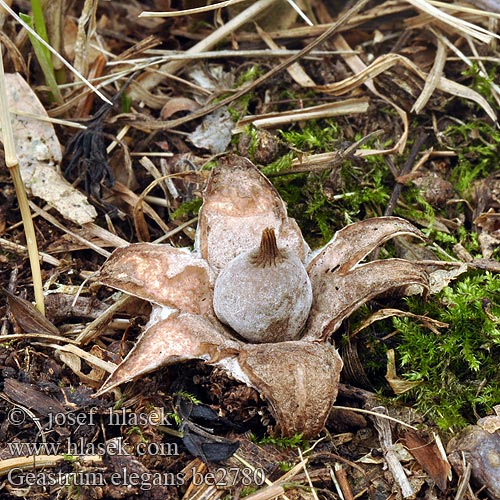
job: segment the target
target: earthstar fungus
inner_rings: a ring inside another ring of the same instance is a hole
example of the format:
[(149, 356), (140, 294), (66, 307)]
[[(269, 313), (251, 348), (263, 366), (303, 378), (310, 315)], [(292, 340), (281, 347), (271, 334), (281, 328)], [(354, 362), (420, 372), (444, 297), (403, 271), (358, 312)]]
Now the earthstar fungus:
[(345, 318), (367, 301), (388, 290), (415, 284), (428, 289), (427, 275), (418, 265), (402, 259), (390, 259), (359, 263), (374, 249), (392, 237), (405, 234), (422, 238), (422, 234), (407, 221), (394, 217), (374, 218), (352, 224), (340, 230), (328, 244), (312, 254), (296, 222), (287, 216), (285, 204), (267, 178), (247, 159), (229, 154), (212, 171), (204, 193), (194, 252), (190, 252), (164, 244), (137, 243), (116, 250), (104, 265), (100, 273), (100, 282), (153, 303), (153, 312), (142, 336), (134, 348), (104, 383), (99, 394), (160, 367), (198, 358), (223, 369), (232, 377), (256, 389), (267, 401), (276, 423), (275, 433), (288, 436), (298, 433), (310, 438), (321, 431), (337, 395), (342, 360), (329, 339)]

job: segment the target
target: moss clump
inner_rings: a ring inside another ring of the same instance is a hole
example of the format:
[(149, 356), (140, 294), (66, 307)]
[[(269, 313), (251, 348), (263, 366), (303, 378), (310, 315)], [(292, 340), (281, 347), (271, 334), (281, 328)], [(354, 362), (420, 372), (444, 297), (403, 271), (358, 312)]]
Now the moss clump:
[(443, 429), (456, 429), (476, 420), (478, 415), (485, 416), (500, 399), (500, 368), (498, 361), (500, 354), (500, 307), (498, 303), (500, 295), (500, 277), (487, 272), (466, 276), (442, 291), (428, 303), (414, 298), (407, 299), (410, 311), (419, 314), (423, 314), (449, 324), (448, 328), (440, 333), (432, 332), (411, 318), (393, 318), (393, 324), (399, 332), (400, 343), (397, 349), (403, 377), (409, 380), (417, 380), (422, 383), (402, 397), (408, 401), (412, 401), (420, 411), (432, 419)]
[(500, 132), (490, 125), (483, 122), (478, 121), (464, 124), (451, 126), (444, 132), (450, 147), (458, 154), (458, 160), (456, 165), (451, 172), (450, 180), (461, 197), (469, 198), (475, 181), (486, 177), (498, 169), (498, 158), (500, 146)]

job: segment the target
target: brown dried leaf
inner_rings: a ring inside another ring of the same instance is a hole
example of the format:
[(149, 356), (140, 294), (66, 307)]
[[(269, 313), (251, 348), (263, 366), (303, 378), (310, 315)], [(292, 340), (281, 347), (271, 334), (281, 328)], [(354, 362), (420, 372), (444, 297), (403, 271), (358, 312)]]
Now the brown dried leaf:
[(439, 449), (434, 440), (428, 437), (423, 437), (420, 431), (415, 431), (411, 429), (407, 429), (404, 434), (403, 441), (406, 447), (425, 471), (435, 482), (438, 487), (441, 491), (446, 491), (447, 485), (447, 479), (451, 469), (449, 462), (444, 459)]
[(166, 120), (176, 113), (180, 111), (187, 111), (192, 112), (200, 108), (200, 106), (197, 102), (185, 97), (176, 97), (169, 99), (163, 107), (160, 114), (162, 120)]
[(332, 345), (295, 341), (272, 344), (258, 345), (246, 344), (242, 346), (238, 361), (241, 368), (248, 377), (252, 386), (259, 390), (270, 404), (270, 409), (277, 423), (276, 432), (287, 437), (301, 432), (306, 437), (316, 436), (322, 429), (337, 395), (342, 362), (336, 350)]
[(212, 304), (213, 300), (212, 284), (213, 280), (211, 272), (206, 262), (181, 249), (166, 245), (160, 245), (148, 243), (139, 243), (115, 250), (111, 256), (106, 262), (100, 272), (100, 281), (106, 285), (126, 292), (130, 294), (159, 304), (195, 314), (213, 314)]
[(495, 405), (493, 408), (496, 414), (497, 415), (490, 415), (482, 418), (478, 420), (478, 425), (488, 432), (492, 433), (497, 432), (500, 428), (500, 405)]
[(387, 291), (412, 284), (418, 284), (428, 290), (428, 278), (426, 273), (418, 266), (411, 262), (400, 259), (388, 259), (367, 263), (343, 273), (339, 271), (318, 275), (312, 280), (313, 290), (313, 303), (306, 329), (307, 334), (303, 339), (314, 340), (325, 339), (338, 328), (343, 320), (362, 305), (378, 295)]
[(222, 328), (213, 323), (209, 319), (186, 313), (173, 313), (168, 318), (154, 324), (145, 331), (135, 346), (125, 359), (105, 382), (96, 396), (100, 395), (121, 384), (129, 381), (139, 376), (153, 371), (160, 367), (193, 359), (201, 359), (213, 364), (217, 363), (221, 358), (235, 356), (238, 351), (239, 343), (226, 337)]
[(199, 247), (202, 257), (206, 259), (217, 273), (233, 258), (243, 252), (259, 246), (263, 229), (270, 227), (275, 229), (279, 246), (289, 248), (303, 261), (309, 250), (295, 221), (288, 218), (285, 206), (279, 195), (268, 179), (247, 159), (234, 155), (230, 155), (221, 159), (219, 164), (211, 173), (204, 195), (204, 201), (200, 214), (200, 220), (198, 229)]
[(46, 394), (38, 387), (34, 384), (25, 383), (14, 379), (5, 379), (3, 392), (11, 399), (17, 403), (32, 410), (39, 415), (46, 416), (53, 414), (65, 412), (64, 406), (56, 399)]
[(25, 333), (44, 333), (52, 335), (59, 335), (59, 330), (30, 302), (20, 297), (13, 294), (7, 290), (2, 288), (1, 291), (6, 295), (10, 309), (10, 311), (15, 320)]
[(308, 272), (314, 287), (314, 279), (320, 279), (326, 273), (336, 272), (343, 273), (352, 268), (367, 255), (376, 248), (392, 238), (403, 235), (412, 235), (422, 239), (426, 239), (424, 235), (414, 226), (406, 220), (396, 217), (379, 217), (365, 220), (351, 224), (338, 231), (332, 239), (312, 260), (308, 266)]

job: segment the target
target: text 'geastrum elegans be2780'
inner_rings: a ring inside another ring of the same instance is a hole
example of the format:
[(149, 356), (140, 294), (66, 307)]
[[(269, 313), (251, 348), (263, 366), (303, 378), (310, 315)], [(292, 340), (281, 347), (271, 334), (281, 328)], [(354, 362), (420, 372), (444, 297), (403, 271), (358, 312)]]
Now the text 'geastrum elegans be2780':
[(427, 275), (416, 265), (402, 259), (390, 259), (359, 263), (375, 248), (394, 236), (405, 234), (421, 237), (421, 233), (407, 221), (394, 217), (373, 218), (352, 224), (340, 230), (328, 244), (317, 252), (311, 253), (295, 220), (288, 217), (285, 205), (274, 187), (249, 160), (232, 155), (223, 159), (211, 173), (203, 198), (195, 251), (191, 252), (164, 244), (137, 243), (116, 250), (101, 269), (100, 282), (149, 301), (154, 305), (150, 321), (136, 346), (103, 385), (100, 394), (122, 383), (166, 365), (196, 359), (219, 366), (234, 378), (256, 389), (268, 402), (276, 423), (276, 432), (283, 435), (302, 433), (307, 437), (316, 435), (323, 427), (337, 394), (342, 361), (329, 338), (345, 318), (367, 301), (388, 290), (414, 284), (427, 287)]

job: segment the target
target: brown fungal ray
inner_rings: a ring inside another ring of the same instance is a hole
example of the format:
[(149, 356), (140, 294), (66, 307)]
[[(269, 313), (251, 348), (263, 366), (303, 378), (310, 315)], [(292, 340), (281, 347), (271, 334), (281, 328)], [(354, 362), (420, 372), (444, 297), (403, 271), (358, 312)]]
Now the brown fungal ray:
[(402, 235), (412, 235), (421, 239), (426, 239), (422, 232), (406, 220), (396, 217), (378, 217), (361, 221), (348, 225), (337, 232), (330, 242), (325, 245), (307, 266), (308, 272), (312, 280), (326, 272), (337, 271), (341, 273), (350, 269), (376, 248), (392, 238)]
[(279, 244), (292, 252), (304, 261), (309, 249), (302, 236), (300, 229), (294, 220), (288, 217), (285, 205), (276, 190), (269, 181), (248, 159), (234, 155), (228, 155), (220, 160), (219, 165), (212, 170), (204, 193), (198, 228), (199, 248), (202, 257), (206, 259), (217, 273), (237, 255), (258, 246), (261, 240), (262, 231), (267, 228), (274, 228)]
[(202, 359), (210, 363), (214, 363), (225, 357), (235, 356), (238, 352), (239, 343), (227, 337), (223, 331), (207, 318), (186, 313), (173, 313), (170, 317), (154, 324), (144, 332), (142, 336), (124, 360), (107, 379), (95, 396), (99, 396), (123, 383), (128, 382), (140, 376), (153, 371), (161, 367), (193, 359)]
[(212, 285), (213, 279), (212, 274), (206, 262), (180, 249), (167, 245), (161, 245), (149, 243), (138, 243), (122, 248), (118, 248), (105, 263), (100, 272), (99, 279), (101, 283), (158, 304), (195, 314), (213, 315), (212, 303), (213, 299)]
[(248, 344), (243, 345), (238, 359), (239, 365), (254, 387), (266, 398), (277, 424), (275, 433), (284, 436), (290, 436), (301, 433), (306, 438), (315, 436), (322, 430), (337, 395), (342, 362), (340, 357), (333, 345), (296, 341), (280, 343), (256, 345)]
[(349, 271), (341, 273), (334, 269), (332, 273), (327, 271), (320, 275), (316, 275), (311, 281), (313, 289), (313, 302), (306, 328), (306, 334), (303, 340), (324, 340), (339, 327), (342, 321), (366, 302), (387, 291), (414, 284), (423, 286), (428, 291), (428, 276), (421, 267), (414, 263), (401, 259), (386, 259), (360, 265)]

